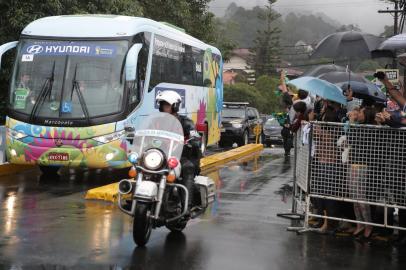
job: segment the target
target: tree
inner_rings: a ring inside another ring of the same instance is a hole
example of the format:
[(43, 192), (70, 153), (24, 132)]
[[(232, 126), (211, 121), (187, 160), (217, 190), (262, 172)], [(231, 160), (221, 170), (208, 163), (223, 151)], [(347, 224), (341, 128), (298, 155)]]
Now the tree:
[(394, 34), (394, 26), (392, 25), (388, 25), (384, 26), (384, 32), (379, 35), (382, 37), (389, 38), (393, 36)]
[(341, 32), (352, 31), (356, 31), (360, 32), (361, 30), (359, 26), (354, 24), (351, 24), (347, 25), (343, 25), (339, 28), (338, 28), (336, 32)]
[(256, 73), (257, 78), (262, 75), (270, 75), (276, 73), (276, 66), (280, 61), (279, 55), (280, 51), (280, 29), (274, 25), (276, 21), (281, 15), (273, 10), (272, 5), (278, 0), (268, 0), (268, 3), (259, 15), (259, 17), (262, 21), (265, 26), (265, 30), (258, 30), (256, 39), (254, 41), (254, 47), (251, 51), (253, 54), (253, 59), (251, 59), (250, 63)]
[(231, 22), (224, 23), (221, 19), (217, 18), (214, 18), (214, 23), (216, 26), (214, 30), (215, 39), (214, 46), (218, 48), (221, 51), (222, 55), (224, 61), (228, 61), (230, 59), (232, 52), (237, 46), (237, 44), (233, 41), (227, 37), (227, 32), (233, 29), (234, 29), (235, 25)]
[(272, 78), (266, 75), (264, 75), (259, 77), (256, 81), (255, 87), (259, 92), (262, 97), (265, 104), (265, 108), (263, 110), (264, 113), (268, 113), (277, 112), (281, 110), (281, 97), (276, 95), (275, 91), (277, 90), (279, 83), (279, 79), (275, 77)]
[(246, 102), (250, 103), (251, 106), (255, 107), (260, 111), (262, 112), (262, 98), (259, 92), (256, 88), (245, 83), (237, 83), (233, 85), (225, 85), (224, 88), (224, 101), (231, 102)]
[(139, 3), (143, 11), (143, 15), (154, 20), (167, 22), (182, 28), (189, 34), (208, 43), (213, 43), (215, 40), (213, 19), (214, 15), (208, 11), (208, 3), (212, 0), (138, 0)]

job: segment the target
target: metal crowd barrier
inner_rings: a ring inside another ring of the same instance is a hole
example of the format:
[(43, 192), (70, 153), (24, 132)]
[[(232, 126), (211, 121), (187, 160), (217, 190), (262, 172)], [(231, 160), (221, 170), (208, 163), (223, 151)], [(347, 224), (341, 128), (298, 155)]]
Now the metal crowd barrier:
[[(294, 211), (304, 213), (304, 227), (290, 227), (289, 230), (304, 231), (310, 230), (308, 222), (309, 217), (315, 217), (396, 229), (406, 230), (406, 227), (401, 227), (389, 222), (393, 210), (397, 209), (403, 211), (406, 207), (406, 129), (397, 129), (381, 126), (359, 125), (353, 125), (338, 123), (313, 122), (301, 127), (295, 136), (295, 164), (294, 177), (295, 181), (293, 198), (294, 204)], [(340, 208), (344, 202), (352, 207), (355, 217), (342, 212)], [(327, 213), (314, 213), (313, 209), (318, 207), (327, 209)], [(377, 219), (378, 213), (383, 213)]]

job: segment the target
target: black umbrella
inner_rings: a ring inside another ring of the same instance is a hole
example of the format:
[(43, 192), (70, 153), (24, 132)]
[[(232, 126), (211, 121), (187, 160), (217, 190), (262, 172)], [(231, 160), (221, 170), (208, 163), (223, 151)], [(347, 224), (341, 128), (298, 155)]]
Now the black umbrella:
[(318, 76), (318, 78), (322, 79), (334, 84), (344, 82), (353, 81), (365, 83), (366, 83), (370, 82), (362, 76), (354, 73), (352, 72), (344, 72), (336, 71), (334, 72), (329, 72)]
[(366, 83), (354, 81), (349, 81), (351, 82), (345, 81), (347, 82), (338, 83), (336, 84), (344, 90), (348, 90), (348, 85), (349, 83), (353, 92), (354, 96), (355, 97), (361, 99), (372, 99), (378, 102), (384, 103), (387, 99), (386, 96), (375, 84), (371, 83)]
[(372, 58), (382, 58), (380, 57), (387, 58), (395, 58), (396, 56), (396, 50), (402, 50), (406, 49), (406, 34), (400, 34), (395, 36), (394, 36), (384, 41), (379, 45), (377, 49), (371, 52), (372, 54)]
[(371, 58), (371, 51), (375, 50), (384, 39), (370, 34), (354, 31), (348, 31), (346, 32), (339, 32), (328, 36), (323, 39), (317, 46), (315, 50), (311, 56), (311, 58), (322, 58), (341, 59), (345, 58), (350, 59), (367, 58)]
[(377, 50), (383, 50), (392, 51), (406, 49), (406, 34), (400, 34), (395, 36), (394, 36), (384, 41), (378, 46)]
[(322, 74), (335, 71), (346, 71), (346, 67), (340, 66), (333, 64), (329, 64), (327, 65), (320, 65), (313, 68), (304, 73), (302, 76), (309, 76), (316, 77)]

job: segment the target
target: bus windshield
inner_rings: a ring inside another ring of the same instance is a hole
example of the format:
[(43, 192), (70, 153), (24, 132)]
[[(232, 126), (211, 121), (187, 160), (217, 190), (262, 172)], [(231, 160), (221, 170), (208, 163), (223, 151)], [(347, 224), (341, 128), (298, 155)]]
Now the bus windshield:
[(9, 105), (11, 110), (35, 117), (74, 119), (97, 117), (121, 112), (124, 106), (124, 81), (123, 68), (125, 56), (128, 49), (128, 41), (63, 41), (26, 39), (20, 41), (18, 49), (17, 58), (12, 78)]

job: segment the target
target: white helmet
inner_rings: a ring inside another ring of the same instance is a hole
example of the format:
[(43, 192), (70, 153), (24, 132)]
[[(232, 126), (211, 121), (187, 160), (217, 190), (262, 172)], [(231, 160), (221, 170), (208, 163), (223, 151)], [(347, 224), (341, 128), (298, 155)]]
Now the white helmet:
[(162, 101), (166, 102), (172, 106), (172, 111), (174, 112), (178, 112), (179, 110), (182, 99), (180, 95), (177, 92), (170, 90), (166, 91), (164, 91), (159, 93), (156, 97), (156, 101), (159, 107), (159, 110), (162, 111), (161, 107), (161, 103)]

